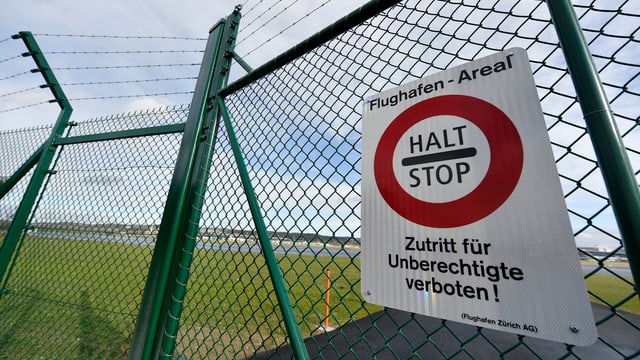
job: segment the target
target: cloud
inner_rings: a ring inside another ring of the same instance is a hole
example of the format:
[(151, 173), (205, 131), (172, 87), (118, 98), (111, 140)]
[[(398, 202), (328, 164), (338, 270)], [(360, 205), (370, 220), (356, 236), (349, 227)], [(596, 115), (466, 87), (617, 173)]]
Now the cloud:
[(132, 112), (140, 110), (159, 108), (167, 106), (172, 103), (166, 99), (160, 98), (143, 97), (145, 98), (136, 99), (129, 102), (125, 109), (125, 112)]

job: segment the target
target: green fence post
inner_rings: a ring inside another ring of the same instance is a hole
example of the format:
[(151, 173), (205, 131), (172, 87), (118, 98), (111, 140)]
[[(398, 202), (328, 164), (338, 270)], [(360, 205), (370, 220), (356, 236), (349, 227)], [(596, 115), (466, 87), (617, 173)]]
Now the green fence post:
[(301, 333), (288, 293), (280, 267), (274, 253), (255, 192), (251, 184), (250, 178), (236, 137), (230, 119), (227, 109), (222, 98), (218, 98), (219, 105), (221, 109), (225, 125), (241, 179), (245, 194), (250, 207), (251, 212), (270, 276), (284, 321), (294, 355), (297, 360), (309, 359), (309, 357)]
[(50, 89), (55, 99), (49, 102), (57, 102), (61, 109), (51, 134), (43, 146), (38, 162), (13, 219), (10, 225), (0, 248), (0, 281), (4, 277), (21, 235), (26, 225), (45, 178), (49, 172), (49, 168), (56, 152), (55, 140), (62, 136), (67, 125), (73, 109), (33, 36), (30, 32), (22, 32), (12, 37), (16, 39), (22, 39), (28, 50), (23, 56), (31, 56), (36, 64), (37, 68), (31, 71), (41, 73), (46, 83), (45, 87)]
[(133, 360), (156, 358), (160, 356), (166, 321), (177, 330), (177, 319), (168, 320), (172, 299), (173, 289), (185, 240), (185, 234), (192, 212), (199, 167), (203, 160), (203, 135), (207, 130), (205, 125), (208, 111), (209, 96), (223, 85), (229, 68), (225, 66), (225, 49), (229, 32), (228, 21), (240, 11), (237, 9), (227, 20), (222, 19), (211, 29), (191, 105), (166, 202), (152, 258), (128, 357)]
[(573, 7), (569, 0), (548, 0), (547, 4), (559, 39), (584, 117), (604, 179), (610, 198), (610, 202), (619, 227), (623, 244), (626, 250), (637, 291), (640, 278), (640, 222), (637, 217), (640, 212), (640, 194), (637, 182), (604, 90)]
[[(158, 357), (162, 359), (170, 359), (174, 349), (188, 283), (196, 242), (202, 210), (216, 142), (220, 112), (217, 101), (211, 99), (212, 103), (207, 113), (205, 124), (207, 141), (205, 146), (201, 147), (197, 162), (198, 166), (192, 180), (193, 195), (189, 203), (190, 207), (183, 218), (182, 231), (180, 238), (184, 239), (180, 252), (174, 259), (176, 266), (170, 279), (175, 279), (172, 287), (167, 293), (172, 295), (166, 298), (167, 304), (166, 312), (168, 313), (164, 324)], [(221, 46), (217, 54), (215, 71), (209, 96), (226, 86), (231, 65), (232, 49), (235, 44), (240, 18), (240, 6), (238, 6), (232, 14), (227, 18), (223, 32)]]

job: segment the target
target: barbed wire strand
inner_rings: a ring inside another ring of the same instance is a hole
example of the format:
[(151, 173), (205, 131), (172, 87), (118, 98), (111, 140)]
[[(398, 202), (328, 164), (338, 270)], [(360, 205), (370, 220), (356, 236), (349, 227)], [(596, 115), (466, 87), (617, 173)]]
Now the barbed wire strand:
[[(283, 9), (279, 11), (274, 15), (255, 29), (236, 44), (237, 45), (241, 43), (249, 38), (258, 31), (266, 26), (271, 22), (277, 18), (285, 14), (286, 11), (290, 9), (293, 5), (299, 1), (300, 0), (293, 0), (293, 1), (286, 5)], [(252, 22), (242, 29), (247, 30), (253, 22)], [(244, 31), (240, 30), (242, 31), (239, 31), (239, 36)], [(257, 21), (258, 19), (259, 18), (254, 19)]]
[(168, 78), (146, 79), (122, 80), (106, 81), (94, 81), (84, 82), (66, 83), (62, 83), (61, 86), (74, 86), (97, 85), (104, 85), (123, 84), (136, 83), (155, 82), (166, 81), (189, 80), (196, 80), (198, 77), (176, 77), (172, 78)]
[(264, 2), (264, 0), (260, 0), (253, 6), (249, 9), (243, 13), (243, 16), (247, 16), (259, 5), (263, 2)]
[[(253, 19), (248, 23), (244, 25), (243, 26), (239, 31), (238, 33), (239, 35), (251, 28), (251, 26), (268, 13), (268, 12), (276, 7), (279, 4), (283, 1), (279, 1), (274, 3), (274, 4), (270, 6), (260, 14)], [(275, 16), (282, 15), (284, 11), (288, 9), (291, 5), (289, 4)], [(294, 2), (296, 1), (298, 0), (294, 0)]]
[(202, 64), (198, 63), (177, 63), (175, 64), (153, 64), (131, 65), (123, 65), (101, 66), (74, 67), (64, 67), (52, 68), (52, 70), (87, 70), (110, 69), (140, 68), (165, 67), (175, 67), (198, 66)]
[(140, 94), (124, 95), (104, 96), (88, 97), (76, 98), (72, 98), (68, 101), (76, 101), (97, 100), (110, 99), (131, 98), (148, 97), (159, 96), (174, 95), (178, 95), (193, 94), (195, 91), (182, 91), (180, 92), (172, 92), (156, 93)]
[(62, 54), (69, 55), (91, 55), (98, 54), (102, 55), (109, 54), (146, 54), (169, 53), (203, 53), (205, 50), (121, 50), (119, 51), (59, 51), (45, 52), (44, 55), (58, 55)]
[(124, 39), (150, 39), (179, 40), (202, 41), (206, 41), (207, 38), (180, 37), (174, 36), (144, 36), (122, 35), (98, 35), (76, 34), (62, 34), (40, 33), (35, 34), (35, 36), (60, 37), (69, 37), (92, 38), (101, 38)]
[(26, 105), (24, 105), (12, 108), (0, 110), (0, 113), (4, 113), (22, 109), (33, 107), (44, 104), (55, 102), (55, 100), (51, 100), (53, 101), (43, 101)]
[(18, 94), (41, 88), (40, 86), (33, 86), (35, 87), (26, 88), (24, 89), (11, 92), (2, 94), (0, 94), (0, 97), (5, 97)]
[[(156, 96), (179, 95), (193, 94), (195, 91), (182, 91), (180, 92), (172, 92), (156, 93), (138, 94), (126, 95), (104, 96), (91, 97), (75, 98), (68, 99), (68, 101), (79, 101), (96, 100), (113, 99), (132, 98), (151, 97)], [(0, 110), (0, 113), (4, 113), (23, 109), (33, 107), (44, 104), (51, 103), (56, 103), (56, 100), (49, 100), (30, 104), (7, 109)]]
[(13, 56), (0, 60), (0, 63), (2, 63), (22, 57), (22, 55), (16, 55), (14, 56)]
[(307, 18), (312, 14), (317, 11), (328, 3), (332, 1), (333, 0), (326, 0), (321, 4), (302, 17), (292, 23), (279, 32), (260, 44), (245, 54), (243, 56), (247, 56), (251, 54), (265, 45), (278, 36), (282, 35), (284, 32), (296, 25), (300, 22), (306, 18)]
[(24, 72), (13, 74), (3, 78), (0, 78), (0, 81), (5, 80), (6, 80), (17, 77), (29, 74), (32, 72), (30, 71), (26, 71)]

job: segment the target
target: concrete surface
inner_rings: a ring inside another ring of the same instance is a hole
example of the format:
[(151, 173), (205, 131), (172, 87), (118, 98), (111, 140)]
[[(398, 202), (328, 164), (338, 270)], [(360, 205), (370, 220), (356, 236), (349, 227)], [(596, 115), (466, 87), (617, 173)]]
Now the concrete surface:
[[(347, 324), (341, 328), (309, 338), (305, 342), (310, 358), (331, 359), (438, 359), (450, 358), (455, 355), (455, 359), (500, 359), (500, 353), (505, 352), (503, 359), (557, 359), (567, 354), (567, 346), (561, 343), (527, 337), (518, 345), (518, 335), (483, 328), (480, 336), (473, 337), (477, 334), (477, 327), (448, 321), (447, 328), (442, 327), (443, 320), (390, 309)], [(631, 358), (635, 355), (640, 359), (640, 315), (622, 312), (620, 316), (613, 316), (597, 327), (600, 338), (592, 345), (585, 347), (571, 347), (570, 351), (576, 356), (568, 356), (569, 359), (601, 360)], [(290, 347), (282, 347), (277, 353), (273, 351), (255, 355), (256, 359), (281, 358), (293, 358)], [(606, 319), (611, 313), (607, 306), (591, 303), (596, 322)], [(388, 341), (388, 348), (384, 346)]]

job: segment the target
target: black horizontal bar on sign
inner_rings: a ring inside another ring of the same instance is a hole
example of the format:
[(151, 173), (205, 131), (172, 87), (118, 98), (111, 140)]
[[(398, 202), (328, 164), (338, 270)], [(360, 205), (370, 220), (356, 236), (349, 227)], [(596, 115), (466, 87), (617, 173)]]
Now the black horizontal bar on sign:
[(400, 0), (372, 0), (320, 31), (276, 57), (239, 79), (219, 91), (217, 95), (224, 97), (242, 88), (259, 79), (314, 49), (378, 14), (402, 1)]
[(120, 139), (140, 137), (175, 133), (184, 132), (185, 123), (180, 123), (178, 124), (174, 124), (150, 127), (135, 129), (118, 131), (96, 134), (70, 137), (57, 139), (53, 145), (61, 145), (85, 143)]
[(403, 166), (410, 166), (424, 164), (428, 163), (446, 161), (476, 156), (477, 152), (476, 148), (470, 147), (472, 148), (467, 148), (436, 153), (404, 158), (401, 162)]

